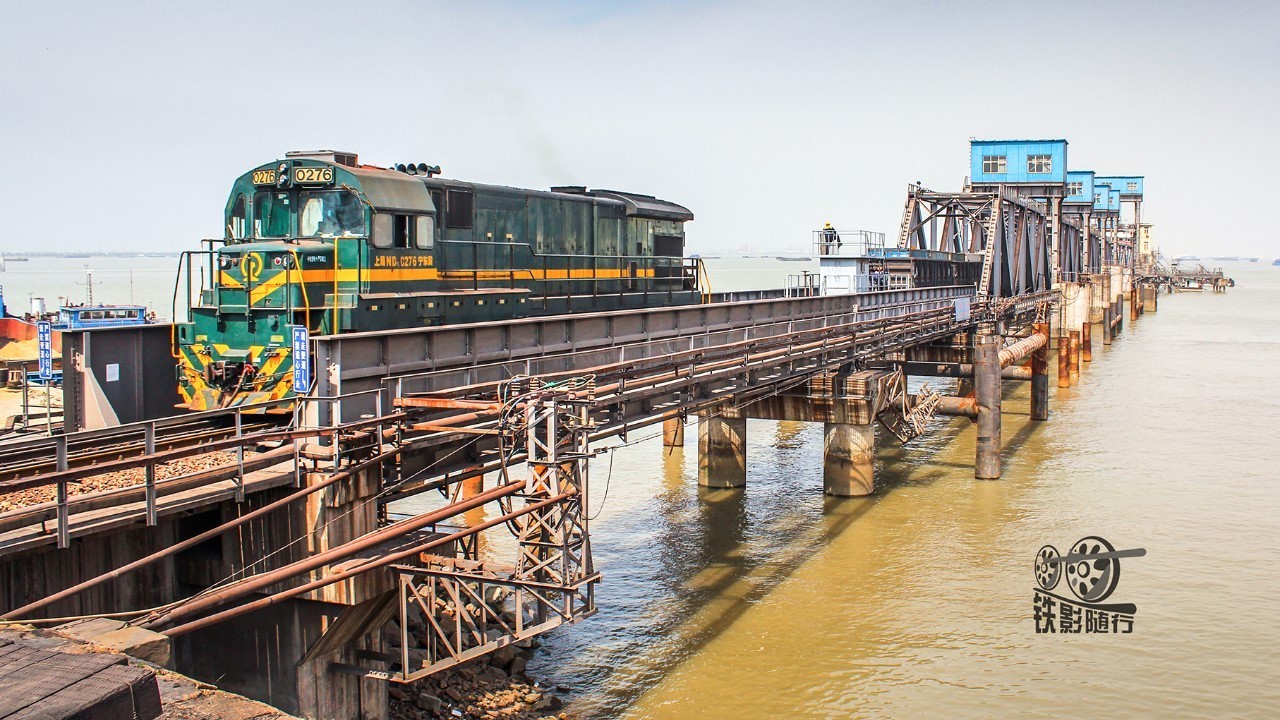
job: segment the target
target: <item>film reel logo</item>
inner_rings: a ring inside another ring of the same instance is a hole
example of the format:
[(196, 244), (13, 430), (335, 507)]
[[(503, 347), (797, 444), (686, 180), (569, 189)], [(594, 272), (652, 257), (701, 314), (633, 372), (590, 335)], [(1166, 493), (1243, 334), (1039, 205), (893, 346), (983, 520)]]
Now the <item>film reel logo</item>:
[[(1146, 550), (1142, 548), (1118, 550), (1107, 540), (1098, 536), (1086, 536), (1073, 544), (1067, 554), (1063, 555), (1052, 545), (1044, 545), (1036, 554), (1034, 568), (1036, 581), (1035, 616), (1038, 632), (1131, 632), (1136, 607), (1130, 603), (1103, 603), (1115, 593), (1120, 577), (1120, 559), (1146, 556)], [(1054, 592), (1064, 581), (1074, 600)]]

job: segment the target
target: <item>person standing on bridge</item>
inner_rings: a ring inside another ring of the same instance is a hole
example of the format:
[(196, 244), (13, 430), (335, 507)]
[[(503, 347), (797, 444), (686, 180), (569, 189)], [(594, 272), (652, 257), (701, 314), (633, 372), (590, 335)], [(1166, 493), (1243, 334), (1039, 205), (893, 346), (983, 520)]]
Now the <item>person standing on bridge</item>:
[(831, 249), (833, 246), (838, 251), (841, 245), (841, 239), (839, 233), (835, 230), (830, 222), (826, 222), (821, 232), (822, 248), (822, 254), (832, 254)]

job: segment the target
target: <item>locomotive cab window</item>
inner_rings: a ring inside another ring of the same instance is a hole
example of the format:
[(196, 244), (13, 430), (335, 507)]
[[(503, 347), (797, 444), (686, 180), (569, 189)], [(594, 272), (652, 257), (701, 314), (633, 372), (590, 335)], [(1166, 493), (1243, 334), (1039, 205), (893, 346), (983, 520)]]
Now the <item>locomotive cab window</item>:
[(305, 191), (301, 197), (302, 208), (299, 217), (299, 237), (328, 237), (357, 236), (365, 234), (364, 210), (360, 201), (353, 193), (347, 190)]
[(254, 237), (262, 238), (267, 237), (287, 237), (290, 233), (292, 203), (289, 193), (275, 190), (260, 190), (254, 194), (254, 212), (253, 231)]
[(415, 230), (414, 230), (416, 245), (419, 249), (432, 249), (434, 243), (435, 221), (435, 217), (428, 215), (424, 215), (415, 217)]
[(391, 247), (392, 235), (392, 216), (384, 213), (374, 213), (373, 215), (371, 240), (374, 247), (381, 248), (387, 248)]
[(247, 229), (247, 207), (248, 203), (244, 194), (238, 194), (233, 204), (229, 217), (227, 225), (228, 237), (234, 240), (241, 240), (245, 238), (245, 233)]
[(392, 223), (392, 247), (399, 249), (407, 249), (411, 247), (411, 238), (412, 226), (410, 222), (410, 216), (404, 215), (394, 215)]

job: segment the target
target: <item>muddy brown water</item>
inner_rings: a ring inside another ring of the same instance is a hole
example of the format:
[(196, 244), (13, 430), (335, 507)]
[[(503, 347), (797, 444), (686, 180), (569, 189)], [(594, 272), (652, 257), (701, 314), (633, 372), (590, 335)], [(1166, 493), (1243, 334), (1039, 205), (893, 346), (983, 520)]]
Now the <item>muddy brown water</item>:
[[(709, 491), (696, 486), (696, 428), (689, 427), (690, 446), (666, 455), (656, 437), (615, 451), (592, 462), (590, 500), (595, 561), (603, 573), (597, 616), (549, 635), (530, 669), (569, 688), (570, 709), (590, 718), (953, 717), (1092, 715), (1106, 717), (1272, 717), (1280, 696), (1278, 571), (1270, 556), (1280, 539), (1280, 375), (1268, 370), (1280, 354), (1280, 268), (1228, 265), (1240, 285), (1225, 294), (1162, 295), (1159, 312), (1130, 323), (1111, 347), (1095, 335), (1092, 357), (1075, 388), (1052, 391), (1052, 416), (1046, 424), (1027, 419), (1027, 385), (1006, 382), (1003, 479), (973, 480), (974, 426), (967, 420), (937, 420), (933, 432), (905, 449), (883, 433), (878, 436), (877, 494), (864, 499), (835, 499), (822, 496), (822, 428), (816, 425), (750, 421), (747, 489)], [(1063, 550), (1088, 534), (1104, 536), (1118, 548), (1143, 547), (1148, 555), (1126, 561), (1113, 600), (1137, 605), (1133, 633), (1118, 635), (1037, 635), (1032, 617), (1034, 554), (1045, 543)], [(486, 550), (495, 560), (511, 557), (500, 535)]]

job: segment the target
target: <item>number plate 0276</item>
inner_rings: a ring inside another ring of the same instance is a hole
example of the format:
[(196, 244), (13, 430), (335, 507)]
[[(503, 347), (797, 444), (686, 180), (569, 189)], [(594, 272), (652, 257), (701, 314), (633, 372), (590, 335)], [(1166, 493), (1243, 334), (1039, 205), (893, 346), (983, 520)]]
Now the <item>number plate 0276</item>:
[(293, 182), (299, 184), (328, 184), (333, 182), (333, 169), (329, 167), (294, 167), (292, 174)]

